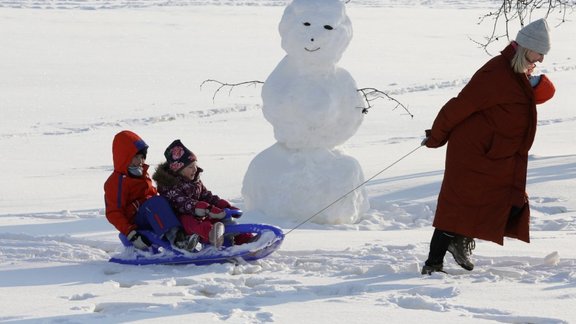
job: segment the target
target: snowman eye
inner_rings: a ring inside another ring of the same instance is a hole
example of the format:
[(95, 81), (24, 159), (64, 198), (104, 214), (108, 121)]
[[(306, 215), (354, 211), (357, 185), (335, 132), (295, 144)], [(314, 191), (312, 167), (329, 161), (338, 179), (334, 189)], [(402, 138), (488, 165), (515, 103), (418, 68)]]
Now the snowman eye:
[(324, 25), (324, 28), (327, 30), (333, 30), (333, 27), (329, 25)]
[(308, 22), (304, 22), (303, 25), (306, 26), (310, 26), (312, 25)]

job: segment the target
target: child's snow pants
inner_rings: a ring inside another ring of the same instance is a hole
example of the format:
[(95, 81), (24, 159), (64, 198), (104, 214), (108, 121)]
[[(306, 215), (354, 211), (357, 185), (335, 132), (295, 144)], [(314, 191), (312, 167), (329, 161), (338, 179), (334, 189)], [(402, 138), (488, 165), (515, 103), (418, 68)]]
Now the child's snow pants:
[(160, 236), (164, 235), (174, 227), (180, 227), (181, 223), (176, 216), (168, 202), (164, 197), (158, 196), (154, 196), (145, 201), (140, 207), (135, 218), (135, 222), (138, 226), (139, 229), (150, 229)]

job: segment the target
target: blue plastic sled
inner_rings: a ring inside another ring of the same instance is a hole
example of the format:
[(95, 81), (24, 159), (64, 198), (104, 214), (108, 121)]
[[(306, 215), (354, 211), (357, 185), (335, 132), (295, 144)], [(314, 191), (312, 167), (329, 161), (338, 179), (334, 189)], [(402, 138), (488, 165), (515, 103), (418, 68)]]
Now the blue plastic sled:
[(271, 225), (263, 224), (230, 224), (225, 226), (225, 236), (244, 233), (251, 233), (255, 234), (256, 239), (252, 242), (239, 245), (233, 245), (225, 244), (219, 251), (210, 245), (204, 245), (203, 249), (194, 253), (184, 251), (173, 248), (170, 243), (159, 238), (156, 234), (151, 231), (138, 231), (144, 235), (153, 243), (150, 249), (146, 251), (135, 249), (122, 233), (118, 236), (126, 248), (124, 252), (110, 259), (109, 262), (132, 265), (167, 264), (185, 264), (206, 265), (215, 263), (240, 262), (257, 260), (268, 256), (279, 248), (284, 238), (284, 234), (280, 228)]

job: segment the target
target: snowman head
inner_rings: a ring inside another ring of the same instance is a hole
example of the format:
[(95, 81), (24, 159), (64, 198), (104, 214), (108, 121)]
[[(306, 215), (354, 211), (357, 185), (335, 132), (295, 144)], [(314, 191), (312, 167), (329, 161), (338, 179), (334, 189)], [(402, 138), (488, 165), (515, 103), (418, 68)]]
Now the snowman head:
[(352, 25), (345, 11), (345, 4), (339, 0), (294, 0), (286, 7), (279, 26), (279, 31), (282, 38), (282, 47), (288, 55), (305, 64), (324, 65), (333, 65), (339, 61), (344, 51), (347, 47), (352, 37)]

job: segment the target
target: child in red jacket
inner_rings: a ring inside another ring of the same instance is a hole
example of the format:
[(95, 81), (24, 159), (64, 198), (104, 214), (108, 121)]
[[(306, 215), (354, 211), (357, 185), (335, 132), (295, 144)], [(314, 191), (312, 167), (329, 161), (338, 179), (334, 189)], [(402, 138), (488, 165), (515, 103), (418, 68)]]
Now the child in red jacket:
[[(178, 140), (174, 140), (165, 151), (166, 162), (159, 165), (152, 178), (156, 181), (159, 193), (167, 199), (182, 223), (187, 234), (198, 233), (204, 242), (208, 242), (218, 247), (222, 245), (224, 227), (223, 222), (231, 220), (225, 220), (226, 214), (225, 209), (238, 209), (225, 200), (214, 194), (206, 188), (200, 179), (200, 174), (204, 170), (197, 165), (197, 157)], [(241, 234), (234, 238), (236, 244), (246, 243), (252, 238), (251, 234)], [(233, 217), (239, 217), (242, 213), (237, 213)]]
[(107, 180), (104, 185), (106, 212), (106, 216), (109, 222), (115, 226), (136, 248), (146, 250), (151, 244), (149, 239), (140, 234), (138, 230), (151, 230), (168, 241), (176, 248), (193, 252), (198, 242), (198, 237), (186, 235), (180, 223), (165, 199), (159, 196), (147, 172), (149, 167), (145, 162), (148, 146), (138, 135), (130, 131), (126, 130), (115, 135), (112, 146), (114, 170)]

